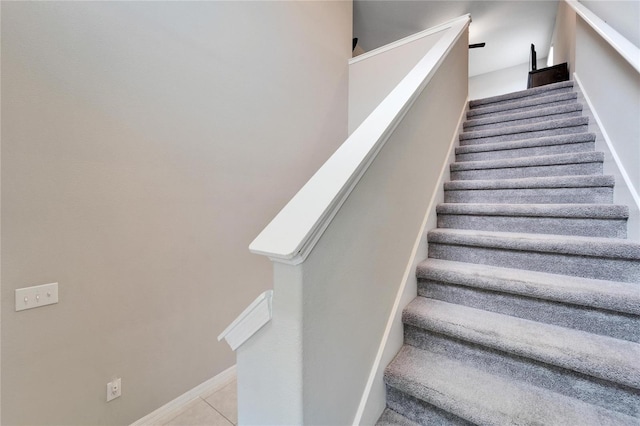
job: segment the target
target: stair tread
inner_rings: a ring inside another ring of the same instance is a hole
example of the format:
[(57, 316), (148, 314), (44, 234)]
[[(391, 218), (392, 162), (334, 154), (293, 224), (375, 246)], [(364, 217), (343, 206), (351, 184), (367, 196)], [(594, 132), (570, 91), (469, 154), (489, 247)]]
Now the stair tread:
[(578, 372), (638, 389), (640, 385), (640, 344), (569, 328), (529, 320), (419, 296), (414, 299), (403, 311), (403, 323), (477, 344)]
[(548, 300), (637, 315), (640, 315), (640, 287), (636, 284), (554, 274), (544, 272), (530, 271), (486, 265), (427, 258), (417, 266), (417, 277), (452, 284), (510, 293), (535, 298)]
[(510, 126), (491, 129), (463, 131), (459, 137), (460, 141), (492, 137), (539, 131), (550, 130), (565, 127), (572, 127), (588, 125), (588, 117), (581, 116), (577, 117), (573, 117), (551, 120), (536, 123)]
[(577, 176), (529, 177), (525, 178), (501, 179), (458, 180), (445, 182), (444, 187), (445, 191), (450, 190), (508, 189), (539, 188), (565, 188), (588, 187), (613, 187), (615, 180), (613, 176), (607, 175), (579, 175)]
[(468, 145), (456, 147), (455, 152), (457, 154), (496, 151), (501, 150), (516, 149), (532, 147), (559, 145), (570, 143), (578, 143), (591, 142), (595, 141), (596, 135), (593, 133), (576, 133), (572, 134), (555, 136), (549, 136), (506, 142), (500, 142), (472, 145)]
[(509, 250), (526, 251), (536, 251), (594, 257), (627, 259), (628, 260), (640, 260), (640, 243), (614, 238), (591, 237), (560, 235), (486, 231), (438, 228), (428, 232), (428, 243), (442, 243), (447, 244), (497, 248)]
[(522, 99), (516, 100), (515, 102), (517, 106), (510, 104), (479, 106), (475, 108), (471, 109), (467, 112), (467, 118), (471, 119), (485, 115), (490, 114), (508, 113), (512, 110), (522, 108), (532, 107), (546, 104), (550, 104), (559, 102), (576, 101), (577, 99), (577, 92), (566, 92), (564, 93), (553, 94), (546, 96), (542, 96), (528, 100)]
[(625, 205), (603, 204), (501, 204), (479, 203), (442, 203), (436, 206), (436, 213), (441, 214), (478, 215), (513, 216), (540, 217), (569, 218), (612, 219), (627, 219), (629, 215), (629, 208)]
[(588, 152), (567, 153), (513, 158), (490, 160), (468, 161), (451, 163), (450, 167), (450, 171), (474, 170), (525, 167), (553, 165), (561, 165), (585, 163), (600, 162), (604, 162), (604, 153), (596, 151), (586, 151)]
[(560, 89), (573, 87), (573, 81), (563, 81), (565, 82), (554, 83), (530, 89), (523, 90), (502, 95), (493, 96), (469, 101), (469, 107), (473, 109), (481, 106), (511, 100), (515, 100), (554, 91)]
[(404, 392), (463, 418), (477, 424), (609, 424), (628, 425), (637, 424), (637, 419), (626, 415), (587, 403), (525, 383), (509, 380), (485, 372), (461, 362), (424, 350), (404, 345), (394, 360), (385, 371), (385, 381)]
[(520, 120), (544, 117), (551, 117), (558, 114), (564, 114), (574, 112), (579, 112), (583, 109), (582, 105), (576, 102), (571, 104), (554, 106), (543, 107), (533, 110), (500, 115), (496, 116), (481, 118), (469, 119), (463, 123), (463, 128), (482, 126)]

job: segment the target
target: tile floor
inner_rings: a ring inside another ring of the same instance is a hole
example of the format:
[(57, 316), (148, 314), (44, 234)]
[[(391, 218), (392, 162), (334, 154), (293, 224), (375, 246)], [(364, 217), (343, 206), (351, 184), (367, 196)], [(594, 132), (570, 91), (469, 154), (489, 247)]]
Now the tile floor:
[(228, 426), (237, 425), (237, 382), (234, 378), (234, 380), (220, 388), (209, 392), (192, 401), (169, 415), (157, 424), (165, 426)]

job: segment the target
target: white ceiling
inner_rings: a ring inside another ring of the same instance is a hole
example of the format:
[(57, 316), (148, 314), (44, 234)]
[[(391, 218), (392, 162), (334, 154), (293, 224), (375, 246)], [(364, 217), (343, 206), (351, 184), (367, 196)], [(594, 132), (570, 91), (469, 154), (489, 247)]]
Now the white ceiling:
[(368, 51), (467, 13), (471, 13), (470, 43), (486, 42), (485, 48), (470, 49), (469, 75), (474, 76), (528, 62), (531, 42), (536, 45), (538, 60), (547, 56), (554, 26), (558, 0), (533, 0), (488, 1), (482, 0), (460, 1), (427, 0), (413, 1), (389, 0), (380, 1), (368, 0), (355, 0), (353, 12), (354, 16), (353, 36), (359, 38), (358, 45)]

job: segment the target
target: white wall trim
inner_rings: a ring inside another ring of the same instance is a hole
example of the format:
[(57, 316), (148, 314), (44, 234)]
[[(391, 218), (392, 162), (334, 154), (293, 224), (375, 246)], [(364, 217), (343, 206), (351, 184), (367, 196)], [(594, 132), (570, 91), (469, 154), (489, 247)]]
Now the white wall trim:
[(349, 195), (392, 133), (436, 72), (450, 51), (469, 25), (470, 19), (469, 15), (465, 15), (452, 22), (449, 29), (434, 46), (370, 115), (364, 121), (266, 227), (249, 246), (251, 252), (269, 257), (272, 261), (293, 265), (301, 264), (310, 253)]
[(271, 320), (272, 316), (272, 304), (273, 290), (267, 290), (258, 296), (230, 325), (218, 336), (217, 341), (224, 339), (234, 351), (261, 328)]
[[(450, 28), (453, 23), (461, 17), (459, 17), (445, 22), (437, 26), (427, 29), (390, 43), (357, 56), (349, 60), (349, 65), (356, 63), (401, 46), (415, 41), (421, 38), (432, 35)], [(464, 16), (467, 16), (471, 19), (470, 13)]]
[(606, 41), (629, 63), (640, 73), (640, 49), (610, 26), (593, 12), (576, 0), (565, 0), (568, 5)]
[(579, 86), (585, 101), (588, 105), (599, 128), (603, 138), (620, 173), (638, 209), (640, 210), (640, 197), (631, 179), (625, 169), (608, 135), (605, 127), (600, 119), (596, 110), (583, 86), (577, 73), (573, 73), (574, 80)]
[(131, 424), (130, 426), (156, 426), (162, 422), (166, 422), (168, 417), (173, 413), (178, 414), (180, 409), (187, 405), (187, 404), (205, 394), (210, 393), (223, 387), (232, 381), (236, 376), (236, 365), (233, 365), (219, 374), (195, 387)]
[[(385, 368), (381, 364), (392, 331), (401, 319), (401, 313), (404, 308), (403, 302), (405, 298), (408, 285), (412, 276), (415, 277), (417, 264), (424, 259), (418, 258), (418, 254), (422, 252), (421, 248), (427, 246), (426, 235), (427, 227), (430, 221), (430, 217), (434, 214), (436, 206), (443, 191), (435, 190), (431, 197), (419, 232), (414, 245), (391, 311), (386, 326), (385, 330), (372, 365), (369, 376), (353, 421), (354, 426), (360, 425), (376, 378), (381, 368)], [(447, 155), (441, 167), (439, 177), (435, 188), (443, 188), (445, 178), (449, 176), (447, 168), (451, 161), (455, 148), (458, 144), (458, 136), (467, 112), (468, 97), (459, 116), (455, 132), (451, 139)]]

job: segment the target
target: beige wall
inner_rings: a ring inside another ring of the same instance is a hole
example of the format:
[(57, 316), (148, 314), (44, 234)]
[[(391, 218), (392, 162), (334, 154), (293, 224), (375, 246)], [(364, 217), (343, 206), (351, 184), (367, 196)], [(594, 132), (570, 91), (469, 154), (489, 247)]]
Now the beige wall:
[(442, 36), (442, 31), (430, 34), (425, 30), (426, 34), (416, 39), (402, 43), (397, 43), (396, 47), (384, 46), (363, 56), (350, 60), (349, 71), (349, 108), (348, 129), (350, 135), (385, 98), (436, 43)]
[(555, 26), (552, 39), (552, 44), (554, 48), (553, 55), (553, 64), (567, 63), (571, 79), (575, 70), (575, 40), (576, 12), (564, 1), (559, 0)]
[[(510, 93), (527, 89), (528, 74), (530, 67), (529, 61), (515, 66), (487, 73), (469, 77), (469, 99), (473, 100)], [(546, 58), (541, 58), (536, 61), (538, 69), (546, 67)]]
[[(144, 2), (2, 2), (2, 424), (128, 424), (234, 364), (234, 354), (214, 337), (258, 294), (271, 286), (271, 268), (267, 259), (249, 254), (247, 245), (286, 202), (347, 136), (347, 61), (351, 55), (351, 2), (230, 2), (176, 3)], [(13, 289), (56, 281), (60, 284), (60, 304), (16, 313), (13, 308)], [(105, 385), (114, 377), (122, 377), (123, 397), (106, 404)]]
[(593, 12), (623, 36), (635, 45), (640, 47), (640, 1), (636, 0), (578, 0), (585, 6)]

